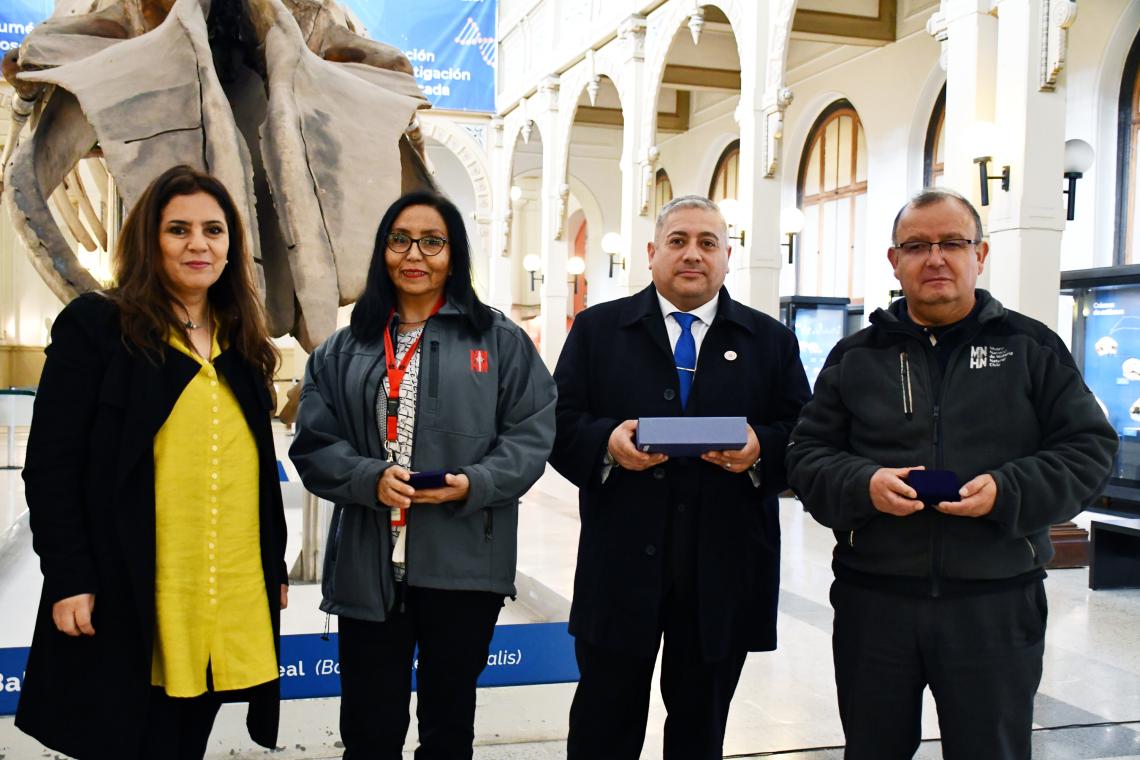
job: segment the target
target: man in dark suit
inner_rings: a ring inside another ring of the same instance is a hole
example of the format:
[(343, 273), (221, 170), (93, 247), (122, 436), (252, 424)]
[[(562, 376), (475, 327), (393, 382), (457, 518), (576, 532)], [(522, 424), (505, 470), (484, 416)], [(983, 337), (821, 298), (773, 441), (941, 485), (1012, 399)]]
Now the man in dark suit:
[[(747, 652), (775, 649), (780, 537), (777, 496), (786, 486), (783, 459), (787, 436), (810, 392), (793, 334), (775, 320), (732, 299), (723, 285), (730, 255), (725, 220), (708, 198), (684, 195), (662, 208), (648, 252), (653, 284), (635, 295), (589, 308), (576, 318), (554, 373), (559, 393), (553, 466), (579, 488), (581, 530), (570, 626), (581, 676), (570, 714), (568, 760), (637, 759), (643, 745), (655, 658), (663, 637), (661, 690), (666, 709), (664, 757), (670, 760), (720, 759), (728, 710)], [(701, 458), (673, 458), (639, 451), (634, 444), (639, 417), (744, 416), (749, 421), (744, 449), (705, 453)]]

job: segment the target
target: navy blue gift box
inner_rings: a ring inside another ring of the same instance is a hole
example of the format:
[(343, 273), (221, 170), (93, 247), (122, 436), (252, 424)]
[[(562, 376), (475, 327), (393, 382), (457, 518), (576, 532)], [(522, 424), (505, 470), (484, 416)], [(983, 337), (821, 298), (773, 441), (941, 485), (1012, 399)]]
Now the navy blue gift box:
[(743, 417), (641, 417), (637, 423), (636, 446), (641, 451), (651, 453), (663, 453), (672, 457), (697, 457), (706, 451), (740, 450), (747, 444), (747, 419)]

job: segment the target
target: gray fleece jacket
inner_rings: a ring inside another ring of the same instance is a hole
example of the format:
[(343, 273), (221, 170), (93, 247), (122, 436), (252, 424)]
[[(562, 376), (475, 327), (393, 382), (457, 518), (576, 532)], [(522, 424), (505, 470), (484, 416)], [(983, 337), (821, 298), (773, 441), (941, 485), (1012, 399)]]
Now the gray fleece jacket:
[[(427, 324), (422, 338), (412, 465), (413, 471), (445, 469), (466, 474), (471, 485), (465, 502), (414, 505), (408, 512), (407, 577), (409, 585), (452, 590), (478, 590), (514, 595), (518, 500), (542, 473), (554, 439), (556, 389), (530, 338), (515, 324), (497, 312), (490, 330), (478, 335), (450, 300)], [(387, 466), (375, 412), (385, 367), (383, 340), (362, 344), (344, 327), (321, 344), (309, 358), (290, 456), (308, 490), (335, 505), (324, 563), (321, 610), (364, 620), (384, 621), (395, 597), (388, 507), (377, 501), (377, 481)]]

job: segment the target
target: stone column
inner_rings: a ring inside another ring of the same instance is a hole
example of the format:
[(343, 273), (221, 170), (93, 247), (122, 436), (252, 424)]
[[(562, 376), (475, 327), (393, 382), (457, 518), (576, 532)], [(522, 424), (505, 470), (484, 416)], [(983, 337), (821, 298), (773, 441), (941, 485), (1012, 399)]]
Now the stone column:
[(622, 73), (623, 141), (620, 161), (621, 175), (621, 220), (620, 233), (624, 246), (622, 254), (627, 268), (615, 270), (615, 278), (623, 284), (619, 291), (628, 294), (641, 290), (651, 282), (646, 246), (653, 238), (655, 183), (657, 167), (657, 150), (654, 144), (655, 120), (650, 112), (654, 99), (651, 90), (654, 84), (647, 81), (645, 70), (645, 54), (646, 18), (639, 15), (631, 15), (619, 25), (617, 39), (612, 44), (621, 46)]
[(543, 281), (540, 294), (541, 312), (541, 353), (548, 366), (553, 369), (565, 339), (568, 290), (566, 265), (567, 257), (567, 245), (565, 225), (566, 207), (569, 191), (565, 175), (565, 157), (566, 145), (558, 145), (557, 135), (563, 133), (559, 128), (559, 77), (551, 75), (540, 82), (536, 96), (538, 111), (536, 118), (542, 137), (542, 164), (540, 237)]
[(510, 172), (513, 146), (504, 146), (504, 125), (502, 119), (494, 119), (491, 124), (489, 146), (489, 162), (491, 174), (492, 216), (490, 220), (490, 244), (488, 250), (488, 303), (506, 314), (510, 315), (513, 301), (511, 283), (511, 226), (513, 214), (510, 192), (511, 181)]
[(908, 196), (906, 151), (897, 150), (897, 145), (877, 144), (868, 140), (868, 192), (866, 196), (865, 228), (863, 236), (864, 246), (864, 321), (875, 309), (889, 306), (891, 291), (900, 287), (888, 260), (888, 251), (891, 245), (891, 225), (899, 208)]
[(990, 174), (999, 174), (1001, 165), (1010, 165), (1010, 191), (1003, 193), (997, 180), (991, 184), (989, 225), (991, 250), (988, 263), (992, 293), (1007, 306), (1055, 327), (1057, 322), (1061, 237), (1065, 222), (1062, 190), (1066, 96), (1063, 82), (1057, 79), (1064, 56), (1063, 25), (1072, 23), (1076, 3), (1056, 2), (1047, 5), (1036, 0), (998, 0), (998, 54), (996, 70), (996, 122), (1001, 140), (995, 155), (997, 167), (991, 167)]
[(973, 162), (977, 149), (974, 137), (979, 122), (991, 123), (995, 122), (995, 70), (997, 66), (997, 19), (989, 13), (991, 0), (942, 0), (940, 11), (932, 16), (927, 25), (928, 32), (942, 42), (941, 65), (947, 73), (945, 123), (945, 163), (944, 186), (962, 194), (976, 205), (980, 202), (977, 166)]
[(792, 16), (784, 4), (745, 4), (745, 28), (738, 32), (746, 39), (751, 38), (756, 44), (743, 46), (741, 52), (741, 94), (735, 117), (740, 129), (739, 194), (740, 219), (737, 228), (745, 230), (745, 242), (731, 241), (737, 274), (734, 298), (778, 318), (780, 272), (786, 255), (779, 229), (781, 201), (781, 146), (784, 112), (791, 101), (791, 92), (782, 84), (782, 62), (769, 57), (770, 27), (774, 25), (790, 25)]
[(765, 109), (753, 109), (743, 97), (738, 111), (740, 127), (739, 197), (741, 218), (737, 229), (745, 231), (745, 242), (730, 240), (737, 274), (734, 298), (778, 318), (780, 273), (787, 250), (779, 245), (783, 241), (779, 231), (780, 201), (780, 171), (768, 178), (758, 171), (761, 164), (757, 159), (765, 138)]

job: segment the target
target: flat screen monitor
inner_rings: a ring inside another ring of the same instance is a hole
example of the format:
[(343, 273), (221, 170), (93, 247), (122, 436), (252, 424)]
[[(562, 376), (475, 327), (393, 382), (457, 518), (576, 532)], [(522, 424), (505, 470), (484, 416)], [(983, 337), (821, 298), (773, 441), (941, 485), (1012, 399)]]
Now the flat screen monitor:
[(796, 335), (800, 348), (800, 355), (809, 383), (813, 387), (832, 348), (846, 335), (848, 298), (792, 296), (781, 298), (781, 316), (783, 321)]

